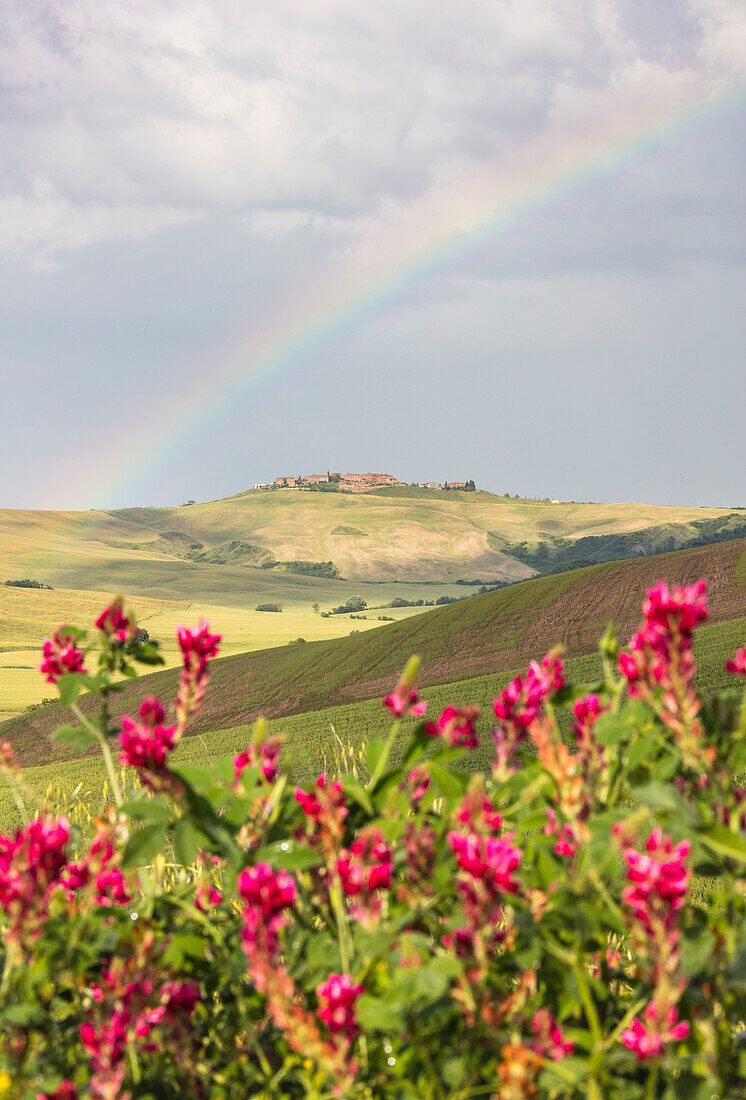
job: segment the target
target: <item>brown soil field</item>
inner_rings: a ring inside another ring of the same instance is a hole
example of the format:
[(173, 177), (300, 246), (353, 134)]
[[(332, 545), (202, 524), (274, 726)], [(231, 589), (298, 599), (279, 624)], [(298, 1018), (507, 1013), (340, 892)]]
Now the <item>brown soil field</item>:
[[(711, 623), (746, 617), (746, 539), (638, 560), (613, 563), (527, 581), (383, 627), (367, 634), (243, 654), (214, 661), (212, 679), (202, 711), (191, 729), (192, 734), (246, 723), (261, 715), (276, 717), (379, 696), (390, 689), (411, 653), (422, 657), (421, 682), (423, 686), (519, 668), (561, 642), (570, 657), (592, 653), (609, 620), (615, 622), (624, 643), (640, 622), (640, 607), (646, 588), (661, 578), (671, 583), (690, 584), (704, 576), (709, 582)], [(70, 757), (64, 748), (49, 741), (49, 733), (68, 718), (55, 704), (6, 723), (2, 733), (10, 739), (22, 763), (48, 763)], [(133, 712), (146, 691), (167, 699), (175, 695), (177, 675), (173, 670), (150, 675), (139, 684), (128, 684), (115, 703), (120, 712)]]

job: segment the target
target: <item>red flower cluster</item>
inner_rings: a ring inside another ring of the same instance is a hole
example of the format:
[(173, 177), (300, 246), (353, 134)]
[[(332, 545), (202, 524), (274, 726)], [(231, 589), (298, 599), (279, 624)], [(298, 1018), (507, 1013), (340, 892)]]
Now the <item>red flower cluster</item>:
[[(635, 1019), (622, 1036), (622, 1041), (642, 1059), (657, 1057), (666, 1043), (687, 1037), (689, 1026), (686, 1022), (677, 1023), (676, 1003), (686, 987), (686, 978), (680, 975), (681, 949), (680, 945), (679, 914), (686, 900), (691, 871), (684, 865), (690, 849), (689, 841), (683, 841), (677, 845), (657, 827), (652, 832), (642, 853), (629, 846), (622, 848), (627, 865), (627, 884), (621, 896), (631, 911), (634, 922), (633, 932), (643, 956), (648, 958), (654, 991), (652, 999), (644, 1011), (645, 1023)], [(616, 826), (616, 835), (624, 839), (624, 826)]]
[(548, 807), (547, 812), (548, 823), (543, 830), (544, 835), (557, 837), (554, 847), (555, 854), (563, 857), (572, 858), (577, 854), (578, 846), (578, 840), (573, 829), (570, 824), (558, 822), (554, 808)]
[(520, 744), (525, 741), (528, 731), (541, 712), (546, 700), (564, 685), (563, 662), (555, 650), (544, 657), (540, 663), (532, 661), (525, 676), (518, 675), (499, 696), (493, 700), (493, 709), (499, 724), (492, 734), (496, 750), (496, 757), (492, 767), (496, 777), (504, 781), (515, 771), (515, 753)]
[(77, 1090), (74, 1084), (68, 1080), (64, 1080), (60, 1085), (53, 1093), (49, 1094), (38, 1092), (36, 1100), (77, 1100)]
[(100, 1007), (95, 1019), (84, 1022), (80, 1028), (82, 1045), (90, 1057), (92, 1074), (89, 1086), (92, 1100), (112, 1100), (119, 1095), (126, 1073), (126, 1058), (128, 1046), (138, 1039), (149, 1052), (158, 1049), (150, 1033), (159, 1025), (166, 1024), (173, 1028), (181, 1026), (190, 1016), (200, 996), (196, 983), (168, 981), (157, 992), (151, 977), (136, 976), (132, 981), (121, 966), (104, 970), (101, 983), (91, 986), (92, 1000)]
[(342, 849), (336, 865), (343, 891), (347, 896), (356, 900), (350, 910), (352, 915), (364, 925), (373, 924), (380, 914), (382, 903), (380, 891), (390, 888), (392, 875), (392, 849), (387, 845), (379, 828), (365, 829), (356, 837), (349, 850)]
[(164, 726), (165, 710), (155, 697), (147, 697), (139, 709), (139, 724), (124, 714), (121, 719), (122, 727), (120, 738), (121, 750), (118, 763), (136, 768), (143, 783), (154, 790), (164, 790), (170, 786), (170, 774), (167, 767), (167, 760), (176, 743), (176, 729), (172, 726)]
[(66, 863), (66, 851), (70, 833), (68, 821), (63, 817), (56, 819), (47, 816), (36, 819), (13, 835), (0, 835), (0, 904), (9, 921), (7, 938), (23, 943), (35, 938), (40, 932), (42, 923), (46, 920), (52, 894), (62, 883), (62, 873)]
[(254, 767), (259, 768), (265, 781), (270, 784), (274, 783), (279, 773), (278, 763), (282, 745), (280, 738), (268, 738), (259, 745), (251, 744), (241, 753), (234, 758), (234, 782), (238, 783), (244, 770), (248, 767)]
[(708, 618), (706, 590), (707, 586), (705, 579), (701, 579), (691, 586), (675, 586), (672, 593), (664, 581), (660, 581), (648, 591), (642, 607), (643, 615), (650, 625), (657, 626), (670, 635), (676, 631), (682, 634), (691, 634), (695, 627)]
[(452, 831), (449, 835), (449, 840), (460, 869), (473, 879), (482, 881), (493, 897), (501, 893), (513, 894), (518, 892), (519, 884), (513, 875), (521, 863), (522, 853), (513, 843), (510, 836), (485, 838), (473, 833), (468, 834)]
[(428, 704), (421, 699), (415, 685), (415, 681), (419, 662), (417, 658), (413, 658), (408, 664), (393, 692), (384, 697), (384, 705), (394, 717), (398, 719), (406, 715), (419, 716), (424, 714)]
[(208, 679), (207, 668), (208, 662), (217, 656), (222, 635), (209, 633), (209, 623), (203, 619), (197, 628), (190, 629), (183, 626), (177, 626), (177, 640), (182, 654), (183, 664), (176, 706), (180, 731), (184, 728), (189, 718), (197, 713), (201, 705)]
[[(513, 843), (513, 834), (495, 835), (502, 825), (502, 820), (477, 783), (473, 784), (456, 816), (463, 829), (448, 832), (448, 839), (460, 870), (457, 886), (463, 900), (467, 926), (445, 936), (443, 940), (446, 946), (454, 948), (461, 957), (470, 956), (483, 957), (485, 947), (489, 950), (492, 944), (504, 938), (504, 932), (496, 933), (496, 927), (504, 916), (504, 902), (506, 897), (517, 893), (521, 887), (515, 876), (523, 855)], [(476, 948), (481, 939), (483, 946), (481, 951)]]
[(574, 1045), (572, 1041), (564, 1039), (561, 1031), (554, 1018), (548, 1009), (539, 1009), (533, 1016), (531, 1028), (535, 1038), (532, 1048), (543, 1057), (557, 1062), (562, 1060), (574, 1051)]
[(725, 670), (736, 675), (746, 676), (746, 645), (744, 647), (736, 651), (733, 658), (725, 662)]
[(359, 1032), (355, 1011), (355, 1002), (363, 991), (363, 985), (355, 984), (348, 974), (331, 974), (325, 983), (318, 985), (316, 992), (319, 1006), (318, 1015), (333, 1036), (341, 1036), (349, 1042), (353, 1041)]
[(656, 827), (651, 834), (642, 853), (628, 846), (623, 851), (627, 866), (627, 879), (629, 884), (624, 890), (622, 896), (637, 921), (647, 934), (654, 934), (659, 924), (668, 931), (677, 925), (677, 912), (683, 907), (687, 894), (691, 873), (685, 864), (690, 848), (689, 841), (683, 841), (674, 847), (671, 838), (663, 835), (660, 827)]
[(244, 924), (242, 935), (243, 949), (249, 957), (256, 951), (271, 958), (276, 952), (278, 945), (278, 934), (286, 921), (286, 910), (293, 904), (296, 894), (295, 882), (286, 871), (275, 872), (268, 863), (260, 862), (240, 873), (238, 884), (239, 895), (247, 904), (243, 914)]
[(104, 907), (110, 907), (114, 905), (127, 905), (131, 900), (123, 873), (118, 865), (118, 857), (113, 841), (113, 826), (109, 823), (98, 822), (97, 835), (84, 859), (77, 863), (69, 863), (65, 866), (63, 877), (69, 900), (72, 900), (74, 893), (87, 887), (93, 882), (95, 903)]
[(401, 785), (401, 789), (409, 792), (412, 809), (417, 810), (422, 800), (425, 796), (430, 788), (431, 784), (431, 777), (425, 768), (418, 767), (411, 770)]
[(619, 655), (619, 669), (627, 681), (630, 696), (642, 698), (654, 704), (659, 688), (662, 692), (659, 715), (676, 737), (688, 766), (696, 767), (708, 762), (708, 750), (703, 750), (700, 744), (701, 730), (696, 718), (701, 706), (694, 685), (696, 667), (693, 654), (692, 630), (707, 618), (706, 581), (701, 580), (691, 586), (675, 587), (672, 593), (662, 580), (649, 589), (643, 605), (644, 621), (641, 628), (630, 640), (629, 651)]
[(426, 712), (427, 702), (422, 700), (417, 690), (399, 682), (393, 692), (384, 697), (384, 705), (395, 718), (400, 718), (406, 715), (421, 716)]
[(136, 636), (137, 630), (135, 620), (124, 611), (122, 596), (115, 598), (101, 613), (95, 622), (95, 626), (108, 638), (123, 643), (132, 640)]
[(295, 797), (307, 818), (305, 835), (310, 844), (319, 846), (328, 858), (332, 858), (339, 848), (344, 830), (344, 821), (348, 814), (345, 804), (342, 784), (338, 781), (329, 782), (326, 773), (322, 773), (315, 781), (315, 789), (309, 792), (296, 788)]
[(46, 682), (54, 684), (60, 676), (70, 673), (83, 673), (87, 672), (84, 666), (84, 653), (76, 647), (73, 636), (65, 633), (64, 625), (55, 632), (53, 639), (45, 638), (42, 647), (43, 661), (39, 666), (39, 671), (46, 676)]
[(477, 748), (479, 741), (476, 726), (480, 711), (479, 706), (469, 706), (462, 708), (449, 706), (444, 709), (437, 722), (433, 721), (427, 722), (426, 731), (429, 736), (439, 738), (444, 740), (454, 747)]
[(664, 1012), (662, 1021), (655, 1004), (651, 1002), (643, 1012), (646, 1024), (636, 1018), (632, 1021), (631, 1026), (622, 1032), (621, 1039), (626, 1047), (635, 1052), (638, 1060), (643, 1061), (659, 1057), (663, 1052), (666, 1044), (685, 1039), (689, 1033), (689, 1023), (685, 1021), (678, 1022), (678, 1012), (675, 1006), (671, 1004)]

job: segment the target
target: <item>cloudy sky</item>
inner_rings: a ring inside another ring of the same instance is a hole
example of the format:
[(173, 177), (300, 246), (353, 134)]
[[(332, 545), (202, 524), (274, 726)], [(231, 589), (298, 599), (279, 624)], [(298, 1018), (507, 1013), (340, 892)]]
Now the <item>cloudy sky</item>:
[(0, 370), (0, 507), (79, 507), (178, 503), (227, 495), (280, 474), (326, 470), (386, 470), (409, 480), (472, 478), (494, 491), (579, 499), (746, 506), (745, 362), (746, 5), (736, 0), (229, 0), (5, 0), (0, 28)]

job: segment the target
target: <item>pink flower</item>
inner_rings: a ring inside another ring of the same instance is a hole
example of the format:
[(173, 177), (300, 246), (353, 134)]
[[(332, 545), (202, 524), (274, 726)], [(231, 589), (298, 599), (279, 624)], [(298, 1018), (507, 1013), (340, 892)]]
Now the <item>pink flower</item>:
[(577, 738), (581, 740), (591, 734), (594, 726), (601, 714), (605, 713), (608, 707), (603, 707), (597, 695), (591, 693), (586, 696), (577, 700), (574, 705), (573, 712), (575, 719), (573, 730)]
[(0, 906), (9, 919), (8, 938), (26, 941), (37, 937), (48, 914), (48, 908), (52, 893), (62, 884), (62, 873), (66, 863), (66, 852), (70, 831), (67, 819), (44, 816), (31, 822), (12, 836), (0, 834)]
[(643, 614), (649, 623), (659, 625), (668, 632), (678, 629), (681, 633), (690, 634), (698, 624), (706, 620), (708, 616), (707, 603), (707, 582), (702, 579), (690, 586), (675, 586), (672, 593), (662, 580), (648, 590), (646, 599), (643, 603)]
[(268, 784), (273, 784), (277, 778), (279, 770), (277, 765), (282, 745), (279, 738), (269, 738), (258, 745), (250, 744), (245, 750), (234, 758), (234, 782), (238, 783), (244, 770), (248, 767), (254, 767), (259, 768), (264, 779)]
[(380, 892), (391, 887), (393, 850), (385, 843), (382, 832), (376, 828), (369, 828), (362, 831), (354, 840), (349, 851), (342, 848), (336, 866), (344, 894), (355, 901), (350, 908), (351, 915), (365, 927), (374, 927), (381, 912), (382, 900)]
[(208, 677), (207, 668), (208, 662), (217, 656), (222, 635), (209, 633), (209, 623), (203, 619), (197, 628), (189, 629), (182, 626), (177, 626), (177, 640), (182, 653), (183, 664), (176, 704), (179, 735), (189, 719), (199, 711), (207, 684)]
[(307, 792), (300, 788), (295, 789), (295, 797), (306, 816), (305, 836), (309, 843), (320, 847), (329, 858), (338, 850), (344, 831), (344, 821), (348, 814), (344, 801), (343, 785), (338, 781), (329, 782), (326, 773), (322, 773), (315, 781), (315, 789)]
[(421, 700), (415, 684), (419, 662), (419, 658), (411, 658), (393, 692), (387, 695), (384, 700), (384, 705), (394, 717), (398, 719), (409, 714), (416, 716), (424, 715), (428, 704)]
[(68, 863), (64, 869), (63, 878), (69, 901), (73, 899), (75, 893), (93, 883), (95, 903), (103, 907), (111, 907), (115, 905), (127, 905), (131, 900), (123, 873), (117, 864), (117, 853), (113, 843), (114, 827), (111, 822), (99, 822), (97, 824), (98, 831), (88, 852), (79, 863)]
[(159, 721), (165, 716), (162, 708), (153, 698), (147, 698), (140, 708), (141, 725), (125, 715), (121, 717), (122, 729), (120, 740), (122, 751), (118, 758), (120, 764), (137, 768), (143, 782), (153, 789), (162, 789), (169, 783), (169, 774), (166, 764), (169, 755), (176, 743), (176, 727), (162, 725)]
[(651, 931), (656, 923), (660, 922), (667, 931), (676, 925), (678, 912), (685, 904), (691, 872), (684, 864), (691, 846), (686, 840), (674, 847), (671, 838), (663, 835), (660, 827), (655, 827), (646, 844), (644, 852), (639, 852), (629, 846), (622, 850), (627, 864), (627, 880), (629, 885), (623, 890), (622, 897), (643, 929)]
[(444, 709), (437, 722), (433, 721), (427, 722), (426, 731), (429, 736), (439, 738), (444, 740), (454, 747), (476, 748), (479, 742), (476, 726), (480, 711), (479, 706), (469, 706), (462, 708), (449, 706)]
[(540, 662), (532, 661), (525, 676), (518, 675), (493, 702), (493, 709), (499, 724), (492, 734), (495, 745), (496, 755), (493, 765), (493, 772), (498, 780), (505, 781), (516, 769), (516, 754), (518, 747), (526, 740), (527, 732), (539, 716), (547, 699), (564, 685), (563, 664), (557, 651), (551, 651)]
[(401, 790), (409, 790), (412, 808), (416, 810), (420, 803), (427, 793), (431, 785), (431, 777), (425, 768), (417, 767), (409, 772), (406, 779), (401, 785)]
[(701, 705), (695, 686), (696, 665), (694, 660), (692, 632), (696, 625), (707, 618), (706, 582), (702, 580), (688, 587), (676, 586), (672, 593), (663, 581), (649, 589), (643, 605), (644, 620), (639, 631), (630, 639), (629, 652), (619, 654), (619, 670), (627, 681), (630, 696), (644, 699), (652, 703), (664, 723), (668, 726), (681, 749), (685, 764), (692, 769), (708, 767), (714, 759), (714, 747), (704, 743), (702, 727), (697, 718)]
[(736, 675), (746, 676), (746, 646), (736, 652), (733, 658), (725, 662), (725, 670)]
[(278, 945), (278, 933), (284, 925), (286, 910), (294, 903), (296, 892), (294, 880), (286, 871), (275, 872), (268, 863), (260, 862), (242, 871), (238, 881), (239, 894), (247, 904), (243, 917), (242, 947), (249, 958), (255, 951), (272, 956), (276, 953)]
[(352, 1042), (359, 1032), (355, 1011), (355, 1002), (364, 990), (361, 984), (354, 984), (349, 975), (331, 974), (326, 982), (320, 984), (316, 991), (319, 1005), (318, 1016), (326, 1025), (331, 1034), (343, 1036), (348, 1042)]
[(511, 894), (519, 892), (519, 884), (514, 875), (522, 860), (522, 853), (513, 843), (510, 834), (503, 837), (481, 837), (476, 834), (465, 834), (453, 831), (448, 834), (448, 838), (461, 870), (473, 878), (482, 881), (493, 895), (499, 892)]
[(35, 1100), (77, 1100), (77, 1090), (74, 1084), (66, 1078), (54, 1092), (49, 1094), (38, 1092)]
[(384, 705), (394, 717), (400, 718), (406, 715), (421, 716), (426, 712), (427, 702), (420, 699), (419, 692), (415, 688), (399, 683), (393, 691), (384, 698)]
[(662, 1054), (665, 1044), (685, 1039), (689, 1033), (689, 1023), (685, 1021), (677, 1022), (678, 1016), (677, 1009), (672, 1004), (664, 1013), (664, 1019), (660, 1019), (661, 1013), (656, 1008), (655, 1004), (651, 1002), (643, 1012), (648, 1024), (634, 1018), (630, 1027), (622, 1032), (621, 1038), (625, 1046), (634, 1052), (638, 1060), (643, 1061), (655, 1058)]
[(122, 596), (118, 596), (104, 609), (96, 620), (95, 625), (105, 636), (123, 643), (134, 638), (137, 631), (135, 621), (124, 612)]
[(363, 892), (369, 892), (390, 888), (392, 869), (392, 849), (386, 845), (382, 833), (376, 828), (361, 833), (353, 842), (349, 851), (343, 849), (337, 867), (345, 894), (353, 898)]
[(77, 649), (72, 635), (65, 633), (65, 627), (61, 627), (54, 635), (53, 639), (45, 638), (43, 643), (42, 652), (44, 659), (39, 666), (39, 671), (46, 676), (46, 683), (55, 683), (60, 676), (71, 673), (85, 673), (83, 652)]
[(563, 857), (572, 858), (576, 855), (578, 846), (574, 831), (570, 825), (558, 823), (555, 812), (550, 806), (547, 810), (548, 824), (543, 828), (544, 835), (558, 837), (553, 850), (556, 854)]
[(222, 635), (209, 633), (209, 623), (202, 619), (198, 627), (190, 629), (183, 626), (177, 626), (177, 640), (182, 653), (184, 665), (191, 667), (204, 667), (208, 661), (219, 655), (219, 644), (222, 639)]
[(574, 1044), (569, 1040), (565, 1040), (560, 1029), (551, 1013), (546, 1009), (539, 1009), (533, 1016), (531, 1027), (537, 1041), (531, 1046), (543, 1057), (547, 1057), (556, 1062), (563, 1060), (566, 1056), (574, 1052)]

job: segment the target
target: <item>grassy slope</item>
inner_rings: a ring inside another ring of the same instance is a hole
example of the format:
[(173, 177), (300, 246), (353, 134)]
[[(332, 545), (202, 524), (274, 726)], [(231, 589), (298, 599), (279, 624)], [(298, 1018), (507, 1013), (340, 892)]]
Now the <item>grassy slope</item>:
[[(421, 684), (429, 685), (515, 669), (561, 641), (571, 657), (592, 653), (607, 622), (614, 619), (625, 639), (638, 624), (644, 589), (662, 575), (671, 582), (690, 583), (704, 574), (711, 583), (711, 622), (720, 623), (746, 617), (746, 542), (738, 541), (653, 558), (605, 565), (534, 580), (392, 624), (370, 634), (231, 657), (213, 662), (211, 687), (193, 732), (242, 725), (261, 714), (278, 717), (380, 696), (391, 685), (410, 654), (417, 651), (423, 659)], [(62, 748), (47, 742), (47, 734), (64, 719), (59, 707), (51, 707), (8, 723), (4, 728), (24, 762), (65, 757)], [(162, 671), (148, 678), (147, 689), (167, 698), (175, 692), (175, 673)], [(132, 708), (145, 689), (136, 685), (123, 692), (121, 709)]]
[[(175, 627), (180, 623), (196, 624), (202, 617), (219, 624), (224, 637), (222, 652), (227, 655), (285, 645), (302, 637), (308, 642), (339, 637), (354, 629), (362, 632), (380, 626), (379, 613), (400, 621), (418, 612), (413, 608), (393, 608), (383, 612), (367, 611), (364, 618), (351, 619), (349, 615), (326, 618), (314, 613), (310, 603), (292, 604), (279, 614), (193, 601), (170, 601), (136, 597), (128, 599), (139, 623), (155, 638), (160, 638), (168, 668), (178, 664), (180, 657), (175, 639)], [(61, 589), (47, 590), (11, 588), (0, 586), (0, 721), (21, 713), (29, 706), (50, 697), (54, 690), (38, 674), (41, 639), (63, 623), (90, 624), (110, 598), (110, 593)]]
[[(364, 747), (371, 740), (385, 736), (391, 724), (388, 715), (378, 698), (270, 720), (270, 732), (284, 738), (283, 763), (297, 782), (306, 783), (323, 769), (334, 773), (350, 770), (353, 764), (363, 776)], [(71, 811), (83, 805), (89, 813), (98, 814), (109, 800), (103, 764), (98, 754), (48, 766), (31, 766), (24, 770), (24, 779), (37, 794), (48, 797), (58, 809)], [(491, 701), (513, 675), (510, 671), (431, 686), (426, 693), (431, 713), (437, 714), (446, 705), (480, 704), (484, 710), (480, 722), (481, 745), (469, 758), (469, 766), (475, 769), (488, 766), (491, 753), (489, 731), (492, 724)], [(733, 652), (746, 639), (746, 617), (699, 628), (695, 642), (699, 688), (705, 696), (734, 682), (723, 670), (723, 657)], [(184, 740), (175, 754), (178, 762), (200, 765), (240, 752), (251, 739), (251, 726), (239, 725)], [(567, 675), (574, 683), (589, 683), (601, 677), (601, 661), (596, 654), (572, 658), (566, 664)], [(19, 824), (19, 816), (11, 799), (2, 794), (5, 784), (0, 777), (0, 831), (7, 831)], [(119, 771), (122, 785), (132, 784), (132, 774)], [(561, 725), (566, 729), (570, 722), (566, 714), (560, 714)]]
[[(173, 558), (175, 553), (184, 555), (190, 543), (201, 543), (206, 551), (224, 548), (235, 540), (270, 550), (279, 560), (335, 561), (344, 577), (360, 580), (454, 581), (459, 578), (520, 579), (531, 571), (499, 550), (499, 544), (535, 539), (544, 534), (567, 537), (627, 532), (662, 524), (682, 524), (728, 514), (722, 509), (671, 508), (633, 504), (552, 504), (499, 497), (488, 493), (442, 493), (403, 489), (367, 494), (324, 494), (295, 490), (247, 492), (230, 498), (187, 507), (73, 513), (0, 510), (0, 571), (11, 577), (27, 575), (67, 588), (109, 588), (113, 580), (127, 591), (169, 599), (209, 599), (219, 603), (232, 603), (248, 587), (269, 593), (279, 585), (307, 592), (309, 579), (242, 567), (198, 565)], [(214, 598), (221, 591), (231, 592), (232, 600)]]

